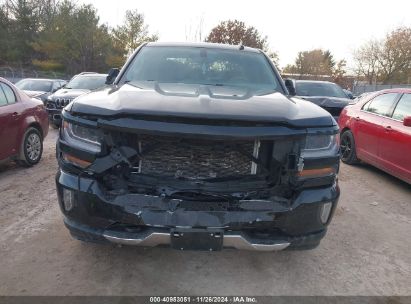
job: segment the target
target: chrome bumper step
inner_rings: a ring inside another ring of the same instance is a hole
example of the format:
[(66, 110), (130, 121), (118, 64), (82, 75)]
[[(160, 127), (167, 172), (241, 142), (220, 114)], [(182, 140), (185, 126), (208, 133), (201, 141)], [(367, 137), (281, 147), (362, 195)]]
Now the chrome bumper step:
[[(125, 245), (141, 246), (148, 247), (153, 247), (161, 245), (170, 245), (171, 241), (171, 237), (170, 233), (164, 232), (149, 232), (138, 235), (134, 235), (131, 239), (128, 232), (127, 234), (109, 231), (105, 231), (103, 234), (104, 238), (113, 243)], [(263, 251), (277, 251), (282, 250), (288, 247), (290, 243), (286, 241), (278, 241), (280, 240), (270, 241), (253, 240), (240, 233), (235, 234), (233, 233), (229, 232), (223, 235), (223, 248), (234, 248), (240, 250)]]

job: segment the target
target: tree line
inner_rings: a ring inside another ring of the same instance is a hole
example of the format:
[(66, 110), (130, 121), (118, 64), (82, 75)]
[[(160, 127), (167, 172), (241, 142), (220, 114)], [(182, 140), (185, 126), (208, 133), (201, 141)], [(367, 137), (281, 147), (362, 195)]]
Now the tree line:
[[(366, 41), (364, 44), (354, 51), (353, 55), (354, 63), (354, 72), (358, 79), (371, 84), (375, 83), (390, 84), (396, 83), (397, 84), (411, 83), (411, 27), (400, 27), (388, 33), (383, 39)], [(304, 75), (324, 75), (331, 76), (335, 82), (339, 82), (345, 77), (346, 71), (346, 62), (344, 59), (336, 61), (329, 50), (315, 49), (310, 51), (299, 52), (295, 60), (294, 64), (286, 66), (283, 72)]]
[(110, 67), (121, 66), (129, 54), (142, 43), (148, 41), (155, 41), (159, 38), (154, 34), (150, 34), (148, 27), (145, 23), (144, 16), (136, 10), (130, 10), (126, 12), (124, 23), (116, 27), (112, 28), (100, 22), (97, 10), (91, 5), (80, 5), (72, 0), (57, 1), (53, 0), (8, 0), (0, 3), (0, 64), (13, 64), (27, 67), (32, 66), (41, 70), (63, 71), (69, 74), (73, 74), (82, 71), (106, 71)]
[(411, 83), (411, 27), (400, 27), (388, 33), (382, 40), (371, 40), (366, 42), (354, 52), (354, 57), (357, 74), (362, 76), (369, 84), (379, 82), (384, 84), (397, 83)]
[[(103, 72), (112, 67), (120, 67), (133, 50), (144, 42), (158, 40), (158, 35), (151, 33), (144, 19), (144, 15), (135, 10), (126, 11), (124, 23), (113, 28), (100, 22), (97, 10), (90, 4), (79, 5), (73, 0), (0, 0), (0, 66), (7, 63), (22, 66), (29, 66), (42, 70), (62, 71), (72, 74), (82, 71), (96, 71)], [(411, 83), (411, 27), (400, 27), (387, 34), (383, 39), (367, 41), (354, 52), (354, 71), (358, 79), (371, 83)], [(257, 29), (238, 20), (221, 21), (204, 37), (200, 28), (195, 31), (201, 41), (232, 44), (240, 44), (264, 50), (274, 62), (278, 64), (278, 54), (270, 49), (267, 38)], [(314, 49), (299, 52), (293, 64), (287, 65), (282, 72), (297, 75), (327, 76), (336, 82), (343, 83), (347, 73), (347, 63), (345, 59), (336, 60), (330, 50)]]

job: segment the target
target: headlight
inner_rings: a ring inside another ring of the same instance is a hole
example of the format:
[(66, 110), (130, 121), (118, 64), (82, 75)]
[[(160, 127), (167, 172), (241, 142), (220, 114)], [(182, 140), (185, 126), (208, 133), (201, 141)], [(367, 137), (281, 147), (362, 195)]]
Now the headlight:
[(33, 96), (35, 98), (39, 98), (47, 93), (44, 92), (43, 93), (39, 93)]
[(333, 144), (336, 140), (336, 134), (334, 135), (309, 135), (306, 137), (304, 150), (320, 150), (329, 149)]
[(338, 153), (339, 149), (339, 134), (326, 135), (324, 134), (320, 134), (318, 135), (307, 135), (307, 136), (303, 145), (302, 154), (303, 157), (319, 157), (334, 156)]
[(63, 121), (62, 128), (62, 138), (70, 145), (74, 147), (91, 152), (98, 153), (101, 151), (101, 144), (102, 134), (101, 130), (95, 128), (87, 127), (81, 125), (70, 123), (66, 121)]

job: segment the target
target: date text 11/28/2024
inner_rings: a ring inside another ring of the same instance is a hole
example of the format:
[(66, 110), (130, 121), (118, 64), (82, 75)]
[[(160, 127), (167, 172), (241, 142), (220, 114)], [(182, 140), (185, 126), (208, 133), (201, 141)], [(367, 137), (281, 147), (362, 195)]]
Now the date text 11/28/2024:
[(150, 303), (258, 303), (256, 297), (242, 296), (234, 296), (230, 297), (226, 296), (172, 296), (168, 297), (166, 296), (159, 297), (150, 297)]

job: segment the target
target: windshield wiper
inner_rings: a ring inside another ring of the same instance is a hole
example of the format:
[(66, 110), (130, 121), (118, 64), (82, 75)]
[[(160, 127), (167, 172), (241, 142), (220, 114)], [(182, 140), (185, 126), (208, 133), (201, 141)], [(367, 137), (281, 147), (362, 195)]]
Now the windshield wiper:
[(202, 85), (218, 86), (225, 86), (225, 84), (217, 83), (206, 83)]

